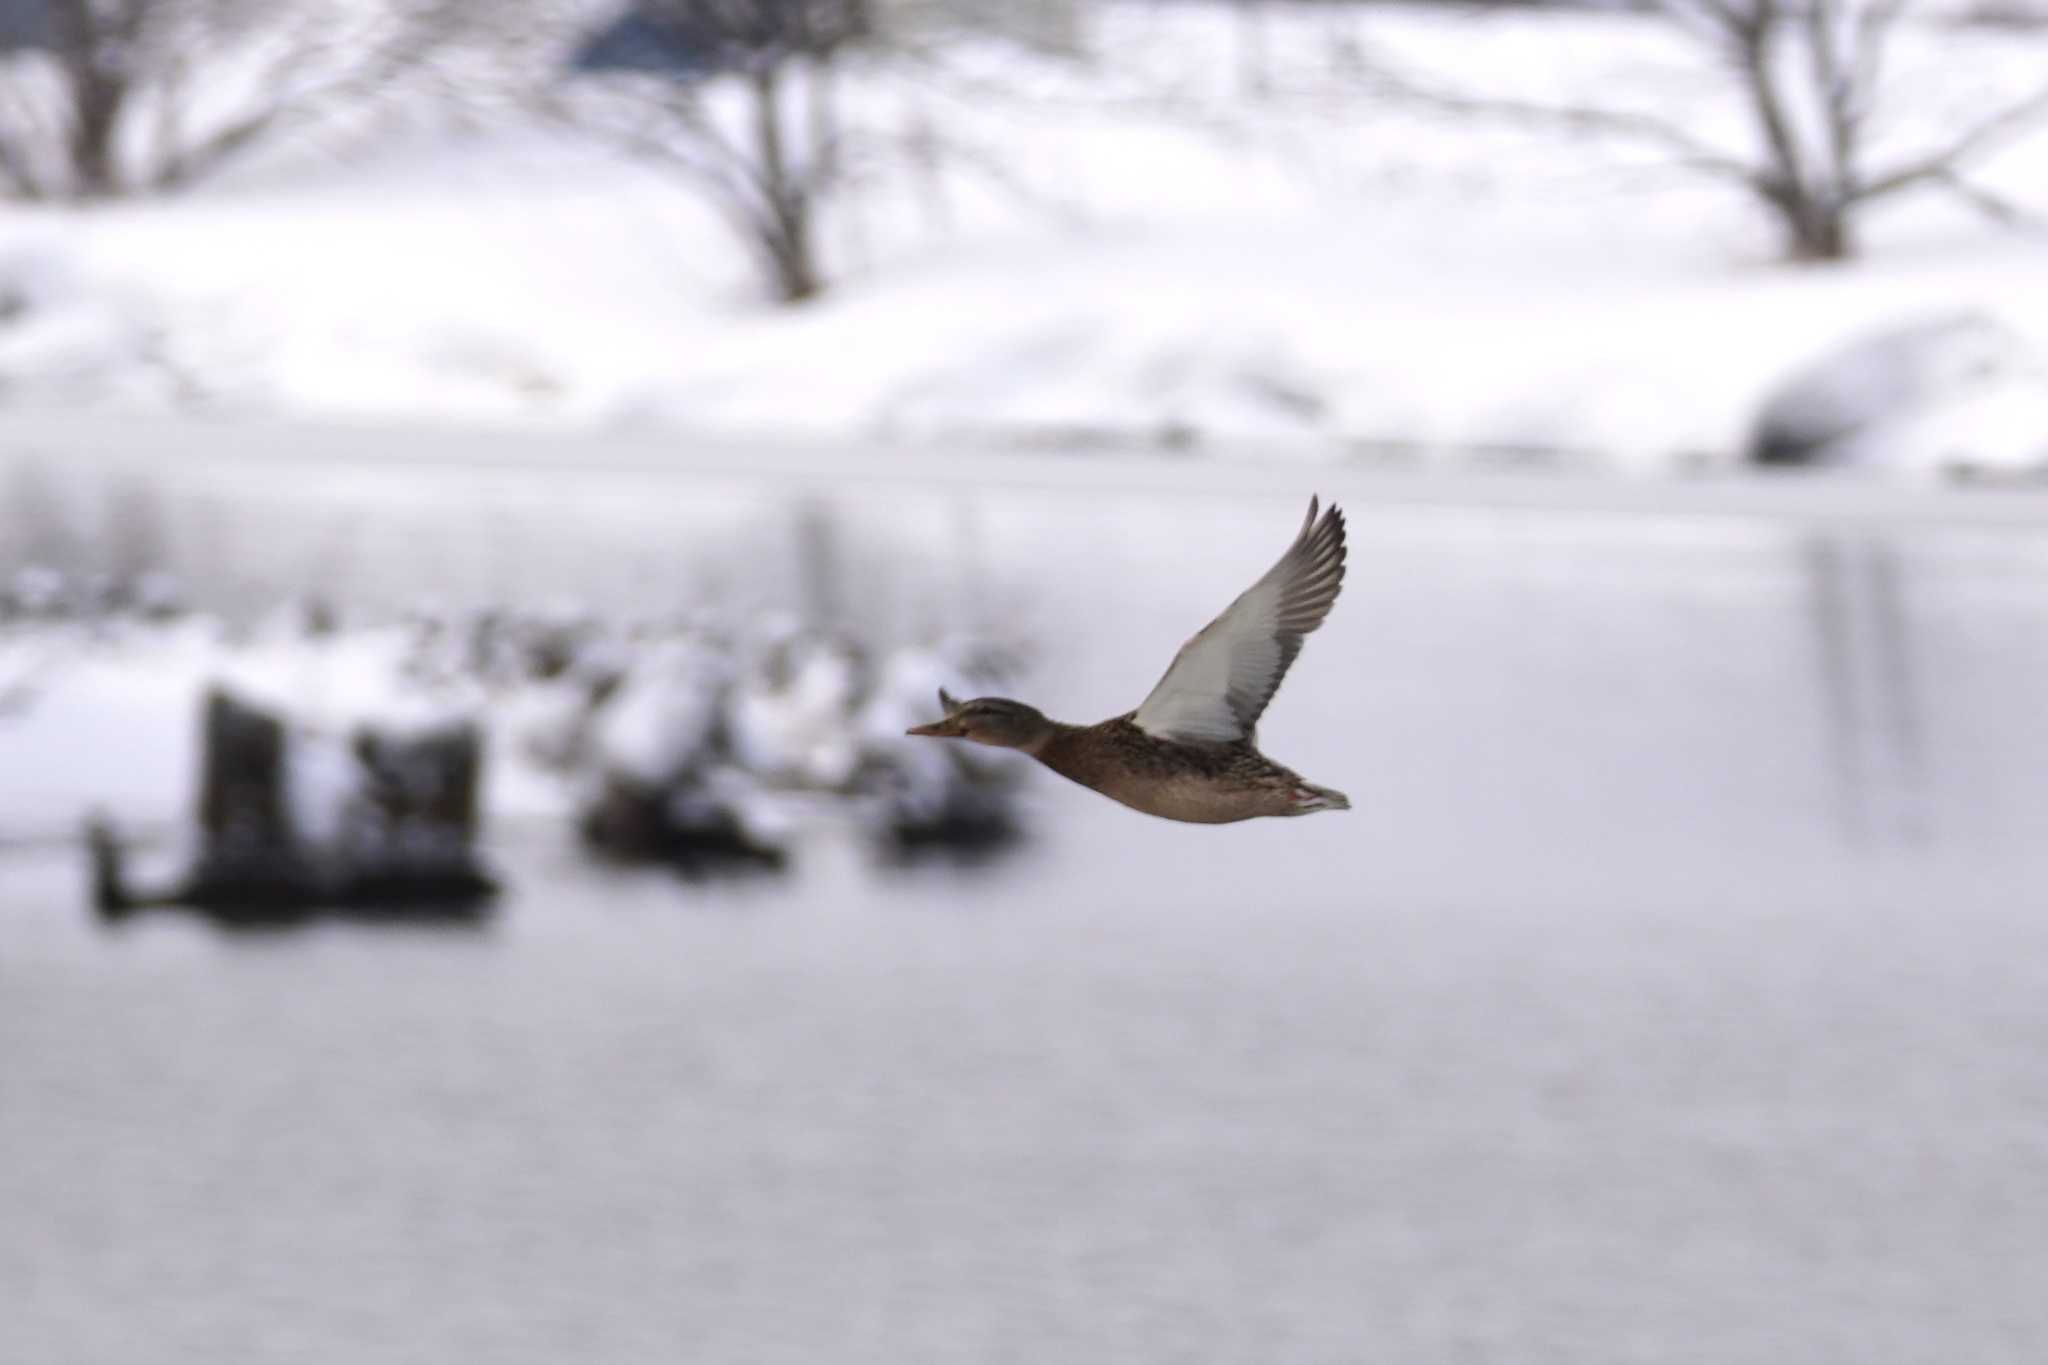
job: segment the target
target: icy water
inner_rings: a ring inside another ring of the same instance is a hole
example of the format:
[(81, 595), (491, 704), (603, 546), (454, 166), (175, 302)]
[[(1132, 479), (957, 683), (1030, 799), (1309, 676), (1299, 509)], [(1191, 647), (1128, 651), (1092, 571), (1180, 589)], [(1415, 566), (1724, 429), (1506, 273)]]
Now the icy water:
[[(1063, 784), (1041, 786), (1039, 838), (996, 864), (887, 871), (828, 841), (785, 880), (690, 886), (659, 874), (599, 875), (547, 831), (506, 830), (495, 849), (516, 890), (484, 929), (226, 934), (172, 915), (94, 928), (73, 857), (55, 849), (0, 858), (0, 1358), (30, 1362), (1328, 1362), (2034, 1362), (2048, 1329), (2048, 871), (2039, 831), (2048, 782), (2048, 538), (2025, 528), (1809, 530), (1769, 519), (1377, 506), (1359, 486), (1351, 584), (1263, 727), (1268, 749), (1354, 797), (1352, 814), (1214, 830), (1151, 823)], [(1293, 479), (1265, 494), (825, 487), (858, 607), (885, 613), (1009, 612), (1042, 642), (1036, 700), (1078, 719), (1134, 704), (1181, 640), (1278, 551), (1299, 516)], [(734, 480), (659, 508), (580, 522), (654, 558), (666, 517), (679, 556), (776, 521), (789, 493)], [(447, 539), (427, 552), (448, 584), (490, 561)], [(360, 563), (358, 586), (428, 572), (394, 552)], [(294, 545), (292, 495), (280, 494), (263, 536)]]

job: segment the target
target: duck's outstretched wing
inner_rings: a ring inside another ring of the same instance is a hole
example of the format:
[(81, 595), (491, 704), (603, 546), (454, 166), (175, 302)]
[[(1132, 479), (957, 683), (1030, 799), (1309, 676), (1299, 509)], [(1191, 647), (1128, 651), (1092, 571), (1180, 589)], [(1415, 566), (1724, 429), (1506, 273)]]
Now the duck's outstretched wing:
[(1318, 502), (1313, 497), (1300, 534), (1279, 561), (1220, 615), (1182, 647), (1168, 671), (1133, 715), (1134, 723), (1154, 737), (1185, 742), (1223, 743), (1251, 739), (1257, 722), (1301, 648), (1305, 636), (1323, 622), (1339, 593), (1345, 570), (1345, 526), (1341, 511), (1334, 505), (1318, 517)]

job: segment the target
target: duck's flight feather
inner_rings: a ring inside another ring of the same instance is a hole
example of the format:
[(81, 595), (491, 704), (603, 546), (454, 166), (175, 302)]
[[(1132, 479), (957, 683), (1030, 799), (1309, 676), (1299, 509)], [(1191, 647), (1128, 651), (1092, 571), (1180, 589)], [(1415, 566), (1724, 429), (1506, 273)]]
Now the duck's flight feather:
[(1131, 718), (1142, 729), (1155, 737), (1185, 742), (1224, 743), (1252, 739), (1257, 722), (1301, 648), (1304, 636), (1321, 624), (1336, 600), (1345, 573), (1345, 527), (1341, 511), (1335, 505), (1318, 517), (1318, 501), (1312, 498), (1301, 532), (1280, 561), (1180, 650), (1170, 668)]

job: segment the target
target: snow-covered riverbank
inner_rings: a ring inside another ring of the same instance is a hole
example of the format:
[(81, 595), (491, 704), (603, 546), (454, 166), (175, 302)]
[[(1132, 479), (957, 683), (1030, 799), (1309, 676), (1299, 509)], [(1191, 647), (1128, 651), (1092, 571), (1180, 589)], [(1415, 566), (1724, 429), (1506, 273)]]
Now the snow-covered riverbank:
[[(1614, 84), (1663, 102), (1668, 116), (1724, 132), (1739, 117), (1698, 78), (1646, 79), (1682, 57), (1653, 26), (1619, 15), (1333, 6), (1267, 7), (1278, 68), (1320, 73), (1305, 95), (1251, 99), (1232, 92), (1228, 9), (1178, 4), (1113, 8), (1092, 66), (981, 53), (969, 72), (869, 73), (848, 97), (893, 127), (927, 118), (975, 152), (975, 165), (928, 183), (885, 177), (833, 223), (829, 251), (842, 286), (811, 307), (778, 311), (752, 301), (744, 253), (712, 215), (675, 187), (594, 148), (532, 133), (391, 145), (339, 169), (246, 172), (181, 199), (81, 211), (4, 209), (0, 221), (0, 400), (446, 423), (477, 421), (841, 442), (858, 439), (1285, 453), (1310, 460), (1389, 452), (1426, 462), (1511, 459), (1629, 469), (1737, 459), (1759, 401), (1791, 369), (1867, 330), (1972, 309), (2048, 346), (2048, 258), (2037, 241), (1932, 200), (1876, 216), (1863, 263), (1808, 271), (1777, 265), (1770, 230), (1738, 200), (1671, 174), (1640, 149), (1559, 138), (1496, 122), (1462, 123), (1331, 81), (1331, 56), (1346, 40), (1493, 89), (1549, 98)], [(1992, 32), (1955, 37), (1989, 97), (2039, 72), (2028, 37)], [(1986, 169), (1990, 183), (2024, 196), (2041, 181), (2048, 143), (2036, 139)], [(1886, 123), (1904, 145), (1944, 128), (1945, 104), (1906, 100)], [(2005, 428), (2038, 420), (2047, 400), (1995, 405)]]
[[(1503, 867), (1526, 855), (1545, 867), (1558, 842), (1623, 828), (1688, 862), (1719, 846), (1829, 848), (1839, 825), (1914, 823), (1932, 802), (1955, 840), (2030, 838), (2041, 727), (2031, 681), (2048, 662), (2048, 633), (2039, 628), (2048, 494), (2028, 489), (1905, 486), (1819, 477), (1638, 479), (1317, 468), (1261, 461), (1186, 462), (681, 442), (648, 436), (595, 438), (64, 418), (12, 427), (0, 476), (0, 566), (13, 573), (41, 559), (76, 574), (154, 563), (239, 628), (259, 627), (284, 604), (322, 598), (371, 623), (510, 607), (663, 623), (705, 615), (754, 627), (822, 611), (888, 648), (991, 633), (1031, 647), (1030, 697), (1058, 716), (1091, 720), (1132, 706), (1180, 644), (1270, 560), (1313, 490), (1344, 504), (1354, 520), (1353, 570), (1342, 605), (1264, 728), (1282, 759), (1332, 744), (1410, 799), (1461, 810), (1403, 853), (1488, 837)], [(109, 665), (107, 695), (14, 768), (13, 799), (47, 824), (70, 825), (84, 787), (37, 795), (36, 785), (132, 761), (122, 726), (155, 704), (156, 672)], [(1715, 756), (1706, 788), (1674, 781), (1694, 747)], [(1474, 787), (1445, 755), (1482, 755), (1493, 779)], [(192, 715), (188, 698), (157, 707), (181, 745)]]

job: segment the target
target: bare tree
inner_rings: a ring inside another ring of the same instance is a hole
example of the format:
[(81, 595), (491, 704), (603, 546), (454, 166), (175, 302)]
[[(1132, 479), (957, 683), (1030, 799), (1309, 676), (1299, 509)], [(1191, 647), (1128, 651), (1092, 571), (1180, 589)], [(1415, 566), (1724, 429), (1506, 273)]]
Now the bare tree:
[(1832, 261), (1855, 254), (1854, 220), (1871, 207), (1910, 191), (1943, 190), (1998, 218), (2015, 219), (2021, 211), (1973, 178), (1982, 161), (2048, 122), (2048, 83), (2005, 103), (1991, 103), (1915, 148), (1879, 147), (1872, 125), (1898, 105), (1889, 78), (1894, 47), (1909, 28), (1931, 39), (1956, 31), (1945, 18), (1915, 25), (1908, 13), (1911, 0), (1647, 0), (1648, 13), (1678, 30), (1703, 55), (1741, 106), (1750, 134), (1746, 147), (1729, 147), (1668, 113), (1604, 103), (1552, 104), (1446, 90), (1390, 68), (1376, 71), (1377, 79), (1396, 92), (1462, 112), (1507, 116), (1648, 142), (1669, 151), (1680, 166), (1735, 185), (1765, 208), (1780, 228), (1788, 257), (1804, 261)]
[(844, 55), (874, 33), (867, 0), (644, 0), (578, 58), (581, 75), (565, 83), (548, 103), (565, 118), (653, 162), (691, 177), (753, 252), (777, 301), (794, 304), (815, 297), (826, 285), (817, 242), (821, 210), (849, 174), (849, 153), (835, 89)]
[(461, 0), (379, 0), (371, 5), (338, 0), (0, 0), (0, 193), (30, 199), (92, 199), (180, 187), (276, 133), (388, 93), (397, 77), (420, 66), (474, 16)]

